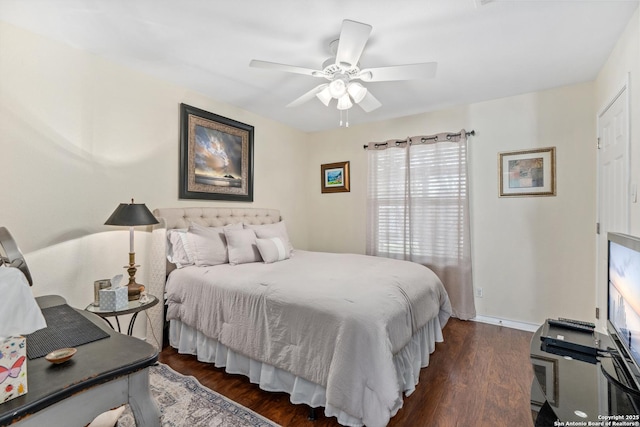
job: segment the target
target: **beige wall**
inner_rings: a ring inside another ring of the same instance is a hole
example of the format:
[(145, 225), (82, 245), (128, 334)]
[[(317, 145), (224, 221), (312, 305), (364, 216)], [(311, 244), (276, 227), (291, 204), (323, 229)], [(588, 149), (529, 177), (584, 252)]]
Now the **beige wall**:
[[(302, 249), (363, 253), (365, 248), (367, 155), (361, 146), (369, 142), (444, 131), (475, 130), (477, 135), (470, 140), (471, 203), (475, 285), (483, 288), (484, 298), (476, 298), (479, 315), (538, 324), (551, 315), (591, 319), (595, 302), (595, 256), (596, 180), (594, 140), (596, 135), (596, 115), (630, 72), (632, 92), (632, 181), (640, 169), (638, 120), (633, 114), (638, 108), (639, 22), (637, 11), (596, 82), (532, 93), (398, 119), (308, 135), (247, 112), (129, 70), (0, 22), (0, 225), (7, 225), (24, 249), (36, 280), (35, 294), (61, 293), (78, 307), (92, 300), (91, 281), (121, 272), (127, 249), (127, 233), (101, 225), (118, 203), (133, 197), (149, 206), (232, 205), (281, 208), (295, 246)], [(177, 200), (178, 167), (179, 107), (181, 101), (256, 127), (255, 152), (255, 202), (251, 204)], [(497, 156), (500, 151), (557, 146), (558, 196), (538, 198), (498, 198)], [(320, 194), (320, 164), (347, 160), (351, 162), (351, 193)], [(136, 249), (144, 278), (147, 266), (147, 233), (138, 232)], [(632, 206), (632, 233), (640, 234), (638, 204)]]
[[(566, 317), (592, 318), (595, 305), (594, 279), (595, 265), (593, 232), (595, 221), (595, 131), (594, 84), (588, 83), (463, 106), (453, 109), (311, 135), (307, 177), (312, 183), (309, 198), (311, 221), (309, 244), (313, 250), (363, 253), (365, 249), (367, 155), (362, 146), (368, 142), (465, 129), (477, 131), (469, 143), (474, 280), (475, 285), (483, 288), (484, 298), (476, 298), (478, 315), (539, 324), (547, 317), (562, 315)], [(557, 146), (557, 196), (533, 198), (498, 198), (498, 152), (550, 146)], [(319, 171), (321, 163), (351, 161), (351, 193), (320, 194)]]
[[(110, 62), (0, 22), (0, 225), (8, 227), (27, 256), (35, 281), (34, 294), (60, 293), (76, 306), (84, 306), (93, 299), (92, 281), (124, 272), (122, 267), (128, 260), (128, 232), (102, 225), (117, 205), (133, 197), (150, 208), (176, 206), (234, 206), (279, 208), (286, 219), (293, 243), (302, 249), (307, 246), (306, 204), (299, 201), (306, 196), (306, 183), (298, 178), (304, 176), (306, 165), (299, 160), (307, 157), (305, 134), (280, 124), (124, 68)], [(253, 203), (178, 200), (179, 103), (185, 103), (255, 126), (255, 181)], [(147, 233), (139, 230), (136, 234), (137, 259), (142, 265), (138, 277), (145, 278), (147, 271)]]

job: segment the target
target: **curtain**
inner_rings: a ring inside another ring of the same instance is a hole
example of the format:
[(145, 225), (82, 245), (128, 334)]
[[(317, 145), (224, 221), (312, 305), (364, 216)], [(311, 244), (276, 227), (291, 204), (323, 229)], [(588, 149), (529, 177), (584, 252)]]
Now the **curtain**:
[(441, 279), (450, 297), (454, 316), (466, 320), (476, 316), (473, 293), (469, 206), (469, 188), (467, 168), (467, 132), (463, 130), (458, 134), (445, 133), (436, 135), (411, 137), (406, 140), (392, 140), (385, 143), (368, 145), (367, 246), (367, 254), (413, 261), (431, 268)]

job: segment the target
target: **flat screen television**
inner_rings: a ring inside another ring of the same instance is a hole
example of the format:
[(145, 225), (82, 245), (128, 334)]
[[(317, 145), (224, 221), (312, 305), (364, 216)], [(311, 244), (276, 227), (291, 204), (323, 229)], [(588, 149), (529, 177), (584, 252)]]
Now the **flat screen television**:
[(626, 385), (636, 390), (640, 390), (640, 238), (618, 233), (608, 233), (608, 315), (607, 328), (609, 334), (617, 348), (618, 353), (628, 372)]

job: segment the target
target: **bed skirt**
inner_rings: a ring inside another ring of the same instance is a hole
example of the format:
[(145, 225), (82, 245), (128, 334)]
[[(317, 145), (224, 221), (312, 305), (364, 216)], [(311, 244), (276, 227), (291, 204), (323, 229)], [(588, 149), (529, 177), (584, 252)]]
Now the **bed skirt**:
[[(326, 403), (326, 389), (322, 386), (270, 365), (251, 359), (228, 348), (226, 346), (177, 320), (170, 320), (169, 342), (179, 353), (195, 355), (200, 362), (212, 363), (217, 367), (224, 368), (227, 373), (244, 375), (253, 383), (258, 384), (261, 389), (272, 392), (288, 392), (292, 404), (305, 404), (313, 408), (324, 407), (325, 417), (336, 417), (339, 423), (346, 426), (363, 426), (362, 420), (350, 415), (338, 408)], [(413, 392), (418, 383), (421, 368), (428, 366), (430, 354), (435, 350), (435, 343), (444, 341), (438, 315), (415, 334), (407, 345), (394, 356), (394, 364), (398, 375), (399, 387), (407, 397)], [(390, 415), (394, 416), (402, 406), (401, 397)]]

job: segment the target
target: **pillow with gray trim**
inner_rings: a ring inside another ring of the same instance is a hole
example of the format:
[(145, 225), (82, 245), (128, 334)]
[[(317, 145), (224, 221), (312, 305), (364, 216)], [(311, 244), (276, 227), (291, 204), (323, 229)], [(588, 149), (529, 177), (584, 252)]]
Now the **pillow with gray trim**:
[(284, 221), (280, 221), (280, 222), (272, 224), (254, 225), (248, 224), (244, 224), (244, 229), (251, 229), (255, 231), (257, 238), (268, 238), (277, 237), (281, 238), (284, 243), (286, 248), (288, 248), (289, 256), (293, 250), (293, 247), (289, 239), (285, 223)]
[(270, 237), (272, 238), (259, 239), (261, 238), (256, 239), (257, 246), (264, 263), (272, 263), (285, 260), (290, 258), (290, 251), (287, 250), (286, 243), (279, 237)]

